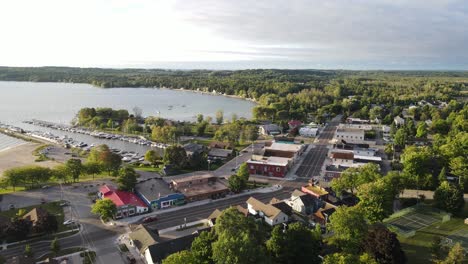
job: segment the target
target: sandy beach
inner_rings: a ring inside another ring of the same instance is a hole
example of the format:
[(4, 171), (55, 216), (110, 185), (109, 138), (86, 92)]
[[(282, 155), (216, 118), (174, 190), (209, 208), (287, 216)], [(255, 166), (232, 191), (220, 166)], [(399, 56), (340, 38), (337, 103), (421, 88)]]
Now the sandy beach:
[(23, 144), (16, 146), (0, 151), (0, 177), (2, 176), (4, 171), (8, 169), (20, 166), (29, 165), (35, 165), (47, 167), (55, 167), (58, 163), (54, 161), (49, 161), (35, 162), (36, 157), (31, 154), (37, 147), (42, 144), (36, 143), (32, 143), (28, 142)]

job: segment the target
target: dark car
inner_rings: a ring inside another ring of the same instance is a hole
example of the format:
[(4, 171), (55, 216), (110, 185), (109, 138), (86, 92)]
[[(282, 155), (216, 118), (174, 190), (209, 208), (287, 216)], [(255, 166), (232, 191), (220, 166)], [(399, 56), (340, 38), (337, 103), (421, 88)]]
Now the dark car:
[(143, 218), (142, 222), (144, 223), (148, 223), (156, 221), (158, 218), (155, 216), (150, 216)]

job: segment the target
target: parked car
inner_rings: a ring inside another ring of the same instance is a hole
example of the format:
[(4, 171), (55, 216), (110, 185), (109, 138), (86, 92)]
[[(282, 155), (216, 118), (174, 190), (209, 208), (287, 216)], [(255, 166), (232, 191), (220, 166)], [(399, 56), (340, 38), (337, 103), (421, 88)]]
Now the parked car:
[(45, 185), (41, 187), (43, 188), (41, 189), (47, 189), (51, 187), (49, 185)]
[(143, 218), (142, 222), (144, 223), (148, 223), (152, 222), (157, 221), (158, 218), (155, 216), (149, 216), (144, 218)]
[(13, 204), (9, 204), (9, 209), (11, 210), (15, 209), (15, 205)]
[(67, 220), (62, 223), (65, 225), (69, 225), (74, 224), (77, 222), (75, 220), (71, 219)]
[(70, 202), (68, 201), (64, 201), (61, 203), (60, 204), (61, 207), (69, 206), (70, 204)]

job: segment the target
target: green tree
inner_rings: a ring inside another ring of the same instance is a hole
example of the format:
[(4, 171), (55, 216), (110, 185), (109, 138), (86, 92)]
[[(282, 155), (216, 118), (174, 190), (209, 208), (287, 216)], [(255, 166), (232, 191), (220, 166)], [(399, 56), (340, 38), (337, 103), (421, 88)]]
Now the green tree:
[(335, 213), (330, 216), (330, 220), (329, 229), (333, 231), (333, 235), (331, 238), (331, 242), (342, 249), (346, 252), (353, 253), (357, 253), (362, 242), (364, 238), (367, 234), (368, 226), (366, 220), (361, 212), (360, 208), (356, 207), (347, 207), (341, 206), (337, 208)]
[(122, 162), (121, 158), (118, 154), (111, 152), (108, 146), (106, 145), (99, 145), (99, 146), (92, 148), (89, 155), (87, 159), (87, 162), (95, 162), (101, 165), (103, 170), (107, 171), (110, 176), (112, 172), (115, 173), (117, 172)]
[(336, 253), (325, 256), (323, 263), (324, 264), (377, 264), (377, 261), (376, 261), (370, 256), (366, 253), (360, 256), (351, 254), (343, 253)]
[(165, 164), (171, 164), (175, 167), (181, 169), (185, 167), (186, 167), (188, 161), (185, 149), (180, 146), (176, 145), (174, 146), (170, 146), (166, 148), (164, 153), (163, 160)]
[(203, 114), (197, 114), (197, 123), (201, 123), (204, 119), (204, 118)]
[(118, 186), (119, 190), (128, 191), (130, 192), (133, 191), (137, 182), (137, 178), (138, 174), (137, 173), (133, 168), (128, 167), (124, 167), (120, 169), (118, 178), (117, 179)]
[(207, 231), (201, 232), (199, 236), (194, 239), (191, 246), (191, 252), (195, 260), (193, 263), (196, 264), (214, 264), (212, 257), (213, 253), (212, 249), (212, 245), (217, 239), (215, 232), (213, 231)]
[(267, 249), (272, 257), (274, 263), (279, 263), (283, 264), (292, 263), (290, 264), (301, 263), (322, 263), (318, 256), (320, 253), (320, 238), (311, 230), (298, 221), (289, 225), (287, 229), (283, 230), (284, 227), (278, 225), (273, 228), (270, 239), (266, 242)]
[(69, 171), (66, 165), (62, 164), (55, 166), (52, 170), (52, 177), (59, 181), (60, 182), (66, 183), (69, 181), (70, 175)]
[(333, 179), (331, 183), (333, 189), (339, 194), (343, 191), (348, 190), (354, 194), (357, 188), (361, 185), (367, 183), (372, 182), (380, 178), (381, 178), (378, 165), (370, 163), (358, 168), (349, 168), (344, 171), (339, 178)]
[(454, 185), (444, 181), (439, 186), (434, 193), (435, 206), (440, 209), (455, 214), (459, 213), (462, 209), (464, 205), (464, 201), (463, 192), (460, 187)]
[(53, 252), (56, 257), (59, 252), (60, 252), (61, 248), (61, 247), (57, 238), (56, 236), (53, 241), (52, 239), (52, 241), (50, 247), (51, 251)]
[(154, 150), (148, 150), (145, 154), (145, 160), (152, 164), (153, 165), (157, 163), (157, 162), (160, 158), (159, 153)]
[(222, 110), (218, 110), (216, 113), (216, 122), (219, 126), (220, 125), (223, 123), (224, 119), (224, 114)]
[(181, 264), (196, 263), (197, 260), (190, 251), (186, 250), (182, 250), (184, 251), (177, 252), (170, 255), (162, 261), (162, 264)]
[(69, 172), (72, 177), (73, 181), (76, 182), (78, 180), (80, 175), (83, 171), (83, 166), (80, 159), (69, 159), (65, 164)]
[(247, 163), (242, 163), (239, 167), (237, 173), (238, 176), (246, 183), (248, 182), (250, 174), (249, 171)]
[(405, 176), (409, 181), (409, 183), (415, 184), (418, 188), (425, 187), (430, 188), (433, 184), (432, 175), (433, 159), (433, 155), (431, 151), (428, 147), (424, 147), (408, 146), (404, 151), (401, 157), (401, 161), (403, 165), (403, 172)]
[(8, 238), (18, 240), (23, 240), (27, 237), (31, 230), (31, 222), (24, 219), (18, 218), (16, 218), (10, 222), (5, 229), (5, 234)]
[(195, 128), (196, 130), (196, 134), (199, 136), (204, 136), (206, 132), (208, 125), (209, 125), (207, 121), (203, 121), (199, 123), (198, 123)]
[(406, 144), (408, 136), (405, 130), (406, 129), (400, 128), (396, 131), (394, 138), (394, 142), (395, 146), (396, 146), (400, 149), (404, 148)]
[(101, 217), (104, 221), (109, 221), (107, 220), (112, 219), (117, 212), (117, 208), (115, 204), (109, 199), (104, 199), (100, 200), (97, 200), (95, 204), (93, 206), (91, 210), (92, 213), (100, 215)]
[(218, 240), (212, 244), (213, 250), (213, 258), (216, 263), (245, 264), (246, 263), (266, 263), (266, 253), (263, 247), (263, 245), (259, 245), (254, 238), (251, 237), (249, 233), (241, 231), (235, 236), (225, 233), (218, 234)]
[(26, 244), (25, 247), (24, 252), (24, 256), (29, 257), (27, 258), (32, 258), (34, 256), (34, 252), (33, 252), (31, 247), (30, 244)]
[(393, 201), (395, 196), (394, 191), (391, 187), (382, 180), (377, 180), (377, 181), (364, 184), (359, 186), (357, 195), (360, 201), (358, 205), (365, 217), (372, 223), (379, 222), (391, 215), (393, 212)]
[(231, 175), (228, 180), (229, 189), (233, 192), (235, 193), (239, 193), (240, 192), (245, 188), (246, 184), (246, 183), (243, 178), (237, 175)]
[(437, 264), (461, 264), (465, 262), (465, 251), (463, 247), (462, 247), (460, 243), (456, 243), (450, 250), (446, 259), (442, 261), (437, 262)]
[(418, 138), (422, 138), (423, 139), (427, 138), (427, 133), (428, 133), (427, 129), (427, 124), (424, 122), (420, 122), (417, 127), (416, 137)]
[(20, 185), (25, 183), (25, 175), (21, 173), (21, 170), (17, 168), (13, 168), (5, 171), (4, 170), (3, 177), (5, 178), (5, 182), (10, 186), (13, 187), (13, 191), (15, 191), (15, 188), (19, 186)]
[(97, 162), (86, 162), (84, 165), (84, 171), (88, 174), (94, 175), (93, 176), (93, 181), (94, 179), (96, 174), (99, 174), (101, 172), (102, 168), (101, 164), (100, 164)]

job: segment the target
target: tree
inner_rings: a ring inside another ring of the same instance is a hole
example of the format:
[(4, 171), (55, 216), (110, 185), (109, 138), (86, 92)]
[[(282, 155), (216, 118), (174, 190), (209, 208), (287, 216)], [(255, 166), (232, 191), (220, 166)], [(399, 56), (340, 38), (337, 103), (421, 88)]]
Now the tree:
[(464, 263), (465, 259), (465, 251), (463, 247), (462, 247), (460, 243), (456, 243), (450, 250), (446, 259), (442, 261), (436, 262), (439, 264), (460, 264)]
[(100, 215), (103, 220), (106, 221), (113, 218), (114, 216), (117, 212), (117, 208), (115, 204), (114, 204), (112, 200), (105, 198), (107, 199), (97, 200), (97, 201), (93, 206), (91, 211), (92, 213)]
[(404, 145), (405, 147), (407, 141), (407, 137), (408, 137), (406, 132), (404, 128), (399, 128), (396, 132), (394, 138), (394, 142), (395, 146), (396, 146), (400, 149), (404, 148)]
[(58, 229), (58, 223), (56, 217), (53, 215), (48, 213), (47, 215), (42, 215), (37, 219), (36, 223), (33, 227), (33, 231), (36, 233), (43, 233), (41, 232), (49, 233), (56, 232)]
[(333, 179), (331, 184), (336, 193), (340, 194), (342, 191), (349, 190), (353, 194), (360, 185), (371, 182), (375, 181), (381, 177), (378, 165), (370, 163), (358, 168), (349, 168), (344, 171), (339, 178)]
[(298, 263), (322, 263), (318, 256), (320, 253), (320, 240), (314, 233), (314, 232), (299, 222), (297, 222), (289, 225), (287, 229), (283, 231), (283, 227), (279, 225), (275, 226), (271, 234), (271, 238), (266, 242), (267, 249), (272, 257), (274, 263), (284, 264), (291, 263), (291, 264)]
[(195, 260), (194, 264), (214, 264), (212, 257), (213, 253), (212, 252), (212, 245), (217, 239), (216, 235), (214, 231), (205, 231), (200, 233), (200, 235), (193, 240), (191, 247), (191, 252)]
[(336, 253), (325, 256), (323, 263), (324, 264), (377, 264), (377, 262), (371, 257), (366, 253), (360, 256), (351, 254), (343, 253)]
[(424, 122), (420, 122), (417, 127), (416, 137), (418, 138), (422, 138), (423, 139), (427, 138), (427, 124)]
[(462, 209), (464, 205), (464, 201), (463, 192), (459, 186), (456, 186), (445, 181), (440, 184), (440, 186), (435, 190), (434, 195), (435, 207), (448, 212), (455, 214), (459, 213)]
[(393, 202), (395, 195), (394, 190), (382, 180), (377, 180), (377, 181), (364, 184), (359, 186), (357, 195), (360, 201), (358, 205), (364, 215), (368, 221), (372, 223), (379, 222), (391, 215), (393, 212)]
[(341, 206), (336, 209), (336, 212), (330, 216), (330, 222), (329, 227), (331, 231), (332, 229), (334, 235), (331, 238), (331, 242), (342, 249), (346, 252), (352, 253), (356, 253), (359, 249), (361, 243), (364, 238), (367, 234), (368, 226), (364, 217), (359, 208), (355, 207), (347, 207)]
[(136, 119), (142, 120), (142, 118), (143, 112), (141, 108), (137, 106), (136, 106), (132, 109), (134, 114), (134, 115)]
[(34, 252), (33, 252), (31, 247), (30, 244), (26, 244), (25, 246), (24, 255), (25, 256), (29, 258), (32, 258), (34, 256)]
[(403, 172), (405, 176), (409, 181), (411, 183), (417, 186), (418, 188), (425, 187), (430, 188), (433, 184), (432, 174), (431, 170), (434, 165), (433, 159), (433, 155), (431, 151), (428, 147), (424, 147), (408, 146), (404, 151), (401, 157), (401, 161), (403, 165)]
[(103, 170), (107, 171), (109, 176), (112, 172), (117, 172), (122, 162), (121, 158), (118, 154), (111, 152), (108, 146), (106, 145), (99, 145), (99, 146), (92, 148), (88, 157), (87, 162), (95, 162), (101, 165)]
[(187, 164), (187, 157), (185, 149), (180, 146), (176, 145), (174, 146), (170, 146), (165, 149), (163, 160), (165, 164), (171, 164), (176, 168), (180, 168), (178, 169), (184, 168)]
[(118, 178), (117, 179), (118, 186), (119, 190), (128, 191), (133, 191), (137, 182), (137, 175), (136, 171), (132, 168), (128, 167), (124, 167), (120, 169)]
[(432, 241), (430, 246), (431, 260), (435, 263), (436, 263), (441, 260), (443, 256), (447, 255), (448, 250), (446, 245), (442, 242), (442, 238), (439, 236), (435, 236)]
[(204, 136), (205, 133), (208, 126), (209, 125), (207, 121), (203, 121), (199, 123), (198, 123), (195, 128), (196, 130), (196, 134), (199, 136)]
[(182, 250), (184, 251), (177, 252), (170, 255), (162, 261), (162, 264), (182, 264), (193, 263), (197, 263), (197, 260), (190, 251), (186, 250)]
[(197, 123), (201, 123), (204, 119), (204, 118), (203, 114), (197, 114)]
[(89, 174), (93, 175), (93, 181), (94, 179), (96, 174), (100, 173), (102, 168), (101, 164), (100, 164), (97, 162), (86, 162), (84, 165), (84, 171), (88, 174)]
[(65, 164), (72, 178), (75, 183), (78, 179), (83, 170), (83, 167), (80, 159), (69, 159)]
[(23, 240), (27, 237), (31, 230), (31, 222), (28, 221), (24, 219), (18, 218), (16, 218), (8, 224), (5, 230), (5, 235), (9, 238), (15, 239), (18, 240)]
[(216, 122), (219, 126), (220, 125), (223, 123), (224, 118), (224, 114), (222, 110), (218, 110), (216, 113)]
[(239, 167), (237, 173), (238, 176), (246, 183), (248, 182), (250, 174), (249, 171), (247, 163), (242, 163)]
[(148, 150), (145, 154), (145, 155), (144, 159), (153, 165), (157, 163), (157, 162), (160, 158), (158, 152), (157, 152), (154, 150)]
[(383, 225), (377, 224), (370, 229), (366, 237), (363, 242), (362, 246), (366, 252), (373, 256), (376, 261), (381, 264), (402, 264), (406, 263), (406, 258), (396, 234), (390, 231)]
[(237, 175), (231, 175), (228, 180), (229, 188), (232, 192), (237, 193), (241, 192), (245, 187), (246, 183), (243, 178)]
[(53, 241), (52, 239), (52, 241), (50, 247), (51, 251), (53, 252), (56, 257), (59, 252), (60, 252), (61, 248), (61, 247), (57, 238), (56, 236)]
[(24, 176), (18, 168), (14, 168), (4, 171), (3, 176), (5, 179), (5, 181), (8, 185), (13, 187), (13, 191), (15, 191), (15, 188), (25, 182), (25, 178)]
[(468, 179), (468, 158), (466, 157), (459, 156), (450, 160), (449, 167), (450, 165), (450, 170), (452, 174), (459, 177), (459, 182), (463, 184), (465, 189), (468, 187), (468, 184), (465, 184)]
[(247, 263), (266, 263), (266, 253), (262, 245), (258, 244), (255, 239), (250, 236), (248, 232), (244, 232), (240, 230), (238, 234), (233, 236), (229, 234), (225, 233), (218, 234), (218, 240), (212, 244), (213, 250), (213, 260), (217, 263), (244, 264)]
[(439, 174), (438, 178), (439, 182), (439, 184), (447, 180), (446, 169), (447, 168), (443, 167)]
[(155, 141), (165, 143), (175, 142), (177, 133), (177, 131), (176, 127), (172, 126), (153, 126), (152, 129), (152, 139)]

